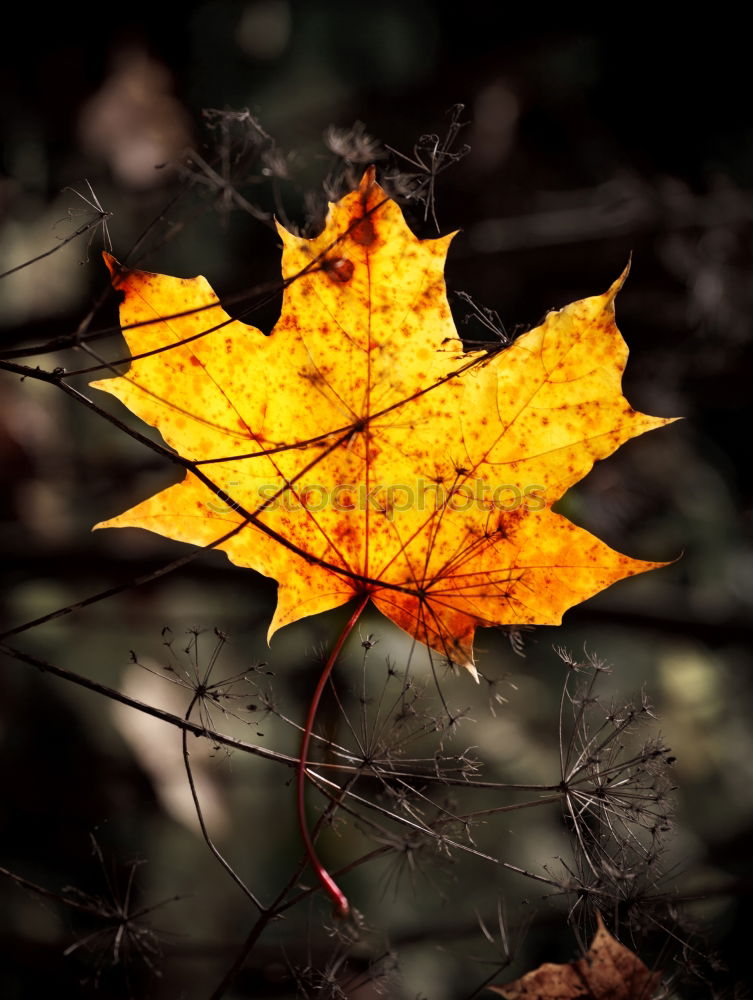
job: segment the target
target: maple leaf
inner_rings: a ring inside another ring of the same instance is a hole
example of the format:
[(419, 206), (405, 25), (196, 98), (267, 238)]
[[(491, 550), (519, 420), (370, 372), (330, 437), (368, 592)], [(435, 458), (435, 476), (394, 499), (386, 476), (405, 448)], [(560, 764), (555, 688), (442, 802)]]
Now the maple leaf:
[(544, 963), (539, 968), (508, 984), (488, 986), (487, 989), (509, 1000), (649, 1000), (661, 981), (661, 975), (648, 969), (634, 953), (620, 943), (607, 931), (600, 914), (597, 913), (597, 930), (589, 949), (581, 959), (569, 964)]
[(158, 430), (191, 468), (183, 481), (96, 527), (142, 527), (183, 542), (208, 546), (234, 528), (237, 532), (219, 545), (238, 566), (250, 567), (279, 581), (278, 603), (269, 631), (368, 594), (379, 610), (411, 635), (473, 671), (473, 639), (476, 626), (559, 624), (566, 609), (625, 577), (662, 565), (622, 555), (550, 508), (568, 488), (627, 439), (671, 421), (635, 412), (620, 391), (628, 350), (614, 322), (614, 300), (621, 278), (606, 293), (566, 305), (501, 353), (465, 352), (450, 315), (442, 273), (451, 237), (418, 240), (369, 170), (358, 189), (331, 205), (324, 230), (312, 240), (292, 235), (280, 226), (284, 295), (280, 319), (270, 336), (227, 316), (205, 278), (182, 279), (124, 268), (106, 254), (115, 287), (124, 293), (120, 317), (133, 360), (126, 375), (95, 382)]

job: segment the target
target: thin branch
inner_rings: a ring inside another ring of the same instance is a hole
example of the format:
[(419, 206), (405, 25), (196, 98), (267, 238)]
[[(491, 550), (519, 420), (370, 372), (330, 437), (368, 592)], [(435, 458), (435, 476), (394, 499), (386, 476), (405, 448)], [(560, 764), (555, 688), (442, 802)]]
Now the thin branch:
[(48, 889), (30, 880), (16, 874), (1, 866), (0, 867), (0, 874), (19, 885), (37, 894), (91, 915), (101, 916), (101, 907), (97, 907), (92, 904), (86, 904), (75, 900), (63, 893), (59, 893)]
[(111, 213), (104, 213), (102, 217), (91, 221), (80, 226), (74, 233), (60, 241), (57, 245), (42, 253), (24, 262), (9, 269), (4, 272), (0, 273), (0, 280), (24, 269), (52, 255), (74, 240), (98, 226), (102, 225), (104, 218)]
[(75, 612), (93, 604), (133, 588), (149, 583), (183, 567), (198, 558), (204, 550), (212, 550), (237, 534), (246, 525), (240, 524), (214, 541), (183, 556), (157, 569), (105, 590), (19, 625), (0, 634), (0, 641)]
[[(291, 767), (297, 767), (299, 758), (237, 739), (126, 695), (118, 690), (0, 642), (0, 653), (93, 692), (154, 717), (166, 723), (221, 745)], [(430, 771), (402, 772), (390, 772), (390, 776), (469, 788), (515, 791), (555, 791), (559, 785), (520, 785), (504, 783), (474, 781), (442, 776)], [(379, 775), (378, 771), (362, 764), (352, 765), (327, 762), (305, 761), (309, 778), (317, 772), (311, 769), (332, 771), (348, 775)]]
[(227, 736), (169, 712), (136, 699), (108, 686), (9, 646), (0, 642), (0, 652), (20, 661), (79, 686), (189, 732), (198, 737), (208, 738), (216, 743), (292, 767), (297, 766), (298, 758), (274, 751)]
[[(184, 764), (191, 794), (200, 828), (204, 839), (210, 851), (236, 884), (258, 909), (263, 912), (265, 908), (258, 899), (223, 856), (214, 843), (207, 828), (197, 791), (190, 761), (190, 754), (188, 748), (188, 731), (184, 728), (182, 732), (182, 752)], [(191, 701), (185, 715), (185, 721), (188, 722), (200, 695), (197, 691)]]

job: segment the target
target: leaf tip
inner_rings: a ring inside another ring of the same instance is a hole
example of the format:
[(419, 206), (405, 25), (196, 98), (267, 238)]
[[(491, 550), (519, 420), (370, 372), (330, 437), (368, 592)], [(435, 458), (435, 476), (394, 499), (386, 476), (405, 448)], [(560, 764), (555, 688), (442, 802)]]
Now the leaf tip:
[(481, 683), (480, 682), (480, 678), (477, 670), (473, 661), (470, 658), (459, 664), (463, 667), (468, 671), (477, 684)]
[(625, 266), (618, 278), (614, 281), (605, 294), (606, 302), (612, 302), (625, 283), (630, 272), (632, 263), (632, 253), (631, 253)]
[(363, 173), (359, 186), (359, 191), (363, 194), (367, 194), (376, 182), (376, 166), (372, 163)]
[(282, 241), (284, 246), (294, 238), (293, 234), (275, 217), (273, 220), (278, 235)]
[(107, 251), (102, 251), (102, 257), (112, 277), (116, 277), (125, 270), (118, 260), (113, 255)]
[(270, 647), (272, 639), (281, 626), (279, 622), (276, 621), (276, 615), (272, 620), (268, 628), (267, 633), (266, 639), (268, 648)]
[(102, 251), (103, 259), (110, 273), (111, 281), (114, 288), (122, 290), (122, 287), (128, 275), (131, 271), (117, 260), (113, 255), (106, 251)]

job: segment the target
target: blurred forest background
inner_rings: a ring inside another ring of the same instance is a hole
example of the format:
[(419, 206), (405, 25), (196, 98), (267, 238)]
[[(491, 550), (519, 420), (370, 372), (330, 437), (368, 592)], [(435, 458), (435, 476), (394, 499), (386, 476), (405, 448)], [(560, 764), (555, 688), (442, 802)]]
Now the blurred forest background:
[[(650, 890), (677, 899), (674, 917), (629, 923), (632, 944), (667, 973), (678, 995), (729, 995), (749, 964), (753, 838), (752, 459), (750, 412), (753, 298), (753, 123), (748, 100), (748, 38), (724, 23), (684, 24), (683, 35), (649, 31), (638, 17), (619, 24), (501, 24), (494, 6), (381, 1), (367, 7), (328, 0), (216, 0), (169, 9), (103, 5), (89, 13), (16, 7), (14, 16), (28, 23), (7, 40), (0, 68), (3, 146), (0, 168), (0, 272), (56, 249), (0, 281), (0, 358), (34, 366), (80, 368), (127, 353), (117, 332), (75, 348), (69, 337), (117, 325), (117, 313), (99, 253), (108, 238), (117, 257), (166, 274), (206, 276), (231, 313), (270, 331), (279, 309), (279, 245), (271, 214), (312, 233), (321, 225), (327, 191), (337, 194), (371, 162), (400, 195), (409, 222), (420, 237), (458, 230), (445, 275), (459, 329), (471, 341), (495, 339), (482, 316), (511, 337), (537, 323), (548, 310), (606, 289), (633, 255), (631, 275), (618, 300), (618, 322), (631, 350), (625, 393), (637, 410), (686, 420), (628, 443), (568, 494), (560, 509), (618, 549), (638, 558), (678, 560), (663, 570), (618, 585), (567, 614), (564, 627), (534, 629), (515, 642), (491, 629), (476, 636), (482, 685), (450, 675), (440, 681), (448, 703), (470, 715), (443, 747), (460, 758), (472, 746), (484, 779), (542, 785), (559, 781), (558, 710), (567, 669), (553, 647), (602, 658), (613, 670), (598, 681), (605, 703), (645, 690), (657, 717), (643, 732), (671, 748), (675, 819)], [(178, 730), (3, 656), (0, 690), (2, 868), (0, 919), (1, 996), (209, 997), (252, 926), (256, 914), (200, 840), (184, 774)], [(355, 943), (332, 931), (328, 903), (314, 895), (269, 928), (228, 997), (308, 996), (470, 998), (505, 957), (481, 932), (496, 928), (498, 901), (515, 948), (499, 982), (546, 961), (568, 961), (592, 930), (577, 897), (447, 847), (384, 840), (348, 819), (322, 837), (322, 852), (335, 868), (381, 844), (390, 850), (343, 881), (366, 924)], [(91, 526), (180, 478), (175, 469), (53, 387), (0, 371), (1, 632), (166, 565), (190, 549), (142, 531), (90, 531)], [(188, 629), (199, 626), (198, 661), (207, 667), (220, 630), (230, 636), (218, 655), (217, 676), (250, 672), (241, 718), (212, 715), (217, 729), (277, 751), (296, 754), (297, 731), (264, 705), (270, 683), (280, 713), (301, 721), (322, 654), (345, 620), (342, 610), (289, 626), (266, 647), (276, 585), (207, 552), (175, 572), (9, 638), (11, 646), (183, 715), (188, 698), (139, 664), (160, 670), (172, 635), (176, 669), (189, 669)], [(288, 769), (247, 754), (204, 751), (191, 746), (205, 810), (218, 844), (253, 890), (271, 899), (301, 854)], [(472, 832), (478, 846), (518, 866), (567, 880), (569, 831), (555, 807), (492, 816)], [(396, 628), (370, 611), (360, 629), (379, 640), (371, 650), (353, 642), (337, 672), (344, 710), (359, 714), (360, 659), (368, 653), (369, 700), (378, 704), (387, 658), (404, 665), (408, 644)], [(124, 931), (116, 912), (130, 886), (132, 912), (156, 906)], [(406, 754), (431, 761), (438, 744), (424, 734)], [(425, 668), (421, 712), (437, 699)], [(463, 809), (501, 805), (475, 792)], [(325, 724), (346, 739), (333, 702)], [(118, 403), (96, 401), (138, 428)], [(435, 178), (404, 157), (444, 168)], [(27, 351), (66, 338), (52, 354)]]

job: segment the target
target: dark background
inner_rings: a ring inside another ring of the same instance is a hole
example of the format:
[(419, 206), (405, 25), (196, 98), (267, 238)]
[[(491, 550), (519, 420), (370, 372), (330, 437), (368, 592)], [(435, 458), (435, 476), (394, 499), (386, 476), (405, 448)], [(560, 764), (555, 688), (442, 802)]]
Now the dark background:
[[(460, 101), (470, 153), (437, 179), (435, 209), (441, 232), (460, 229), (449, 256), (446, 284), (494, 310), (510, 335), (535, 325), (548, 310), (607, 288), (632, 254), (631, 276), (618, 301), (618, 321), (631, 350), (625, 392), (637, 409), (686, 420), (626, 445), (567, 496), (563, 512), (636, 558), (679, 560), (660, 572), (620, 585), (568, 614), (565, 627), (533, 631), (520, 659), (498, 633), (482, 633), (477, 641), (484, 670), (515, 682), (502, 711), (463, 733), (466, 744), (490, 742), (515, 781), (549, 772), (562, 673), (551, 644), (594, 651), (614, 666), (608, 688), (627, 694), (645, 685), (660, 718), (656, 726), (676, 754), (677, 824), (669, 859), (681, 886), (715, 890), (692, 913), (731, 975), (718, 974), (716, 989), (745, 976), (753, 814), (751, 469), (753, 150), (747, 36), (721, 19), (660, 31), (629, 15), (610, 28), (563, 21), (522, 25), (465, 4), (219, 2), (184, 5), (178, 18), (160, 6), (16, 14), (27, 21), (6, 44), (0, 71), (4, 143), (0, 177), (0, 270), (10, 269), (70, 236), (82, 222), (87, 178), (107, 212), (114, 252), (121, 257), (158, 217), (139, 249), (139, 265), (172, 274), (204, 273), (231, 310), (248, 289), (276, 279), (278, 240), (271, 227), (224, 200), (200, 169), (177, 169), (189, 147), (216, 164), (222, 131), (207, 129), (203, 109), (250, 109), (274, 141), (288, 177), (272, 181), (257, 169), (242, 191), (253, 204), (311, 229), (323, 211), (322, 181), (339, 163), (324, 132), (362, 122), (370, 136), (409, 156), (422, 133), (446, 134), (449, 108)], [(101, 978), (91, 975), (99, 954), (61, 953), (87, 933), (59, 903), (2, 882), (3, 996), (69, 995), (204, 996), (247, 929), (249, 916), (210, 864), (198, 839), (167, 804), (159, 738), (139, 755), (148, 740), (95, 698), (6, 659), (0, 677), (3, 866), (43, 886), (103, 893), (104, 872), (90, 850), (92, 832), (121, 882), (132, 859), (145, 859), (136, 876), (147, 903), (180, 894), (182, 901), (156, 914), (166, 965), (161, 982), (136, 961), (128, 988), (104, 960)], [(48, 387), (0, 372), (0, 527), (5, 575), (0, 607), (9, 627), (167, 562), (185, 547), (136, 532), (89, 532), (91, 525), (174, 480), (175, 471)], [(127, 683), (128, 650), (159, 657), (161, 627), (217, 626), (231, 633), (229, 668), (258, 656), (274, 664), (289, 714), (300, 719), (313, 674), (305, 661), (341, 620), (335, 615), (294, 625), (266, 651), (264, 637), (274, 603), (274, 586), (210, 553), (179, 573), (18, 637), (16, 645), (106, 683)], [(366, 916), (398, 941), (404, 984), (387, 995), (459, 998), (484, 971), (467, 972), (476, 911), (493, 910), (484, 870), (445, 872), (396, 898), (375, 880), (357, 883)], [(106, 290), (97, 231), (1, 281), (2, 347), (10, 350), (71, 333)], [(274, 885), (298, 850), (285, 778), (232, 760), (211, 762), (226, 846), (253, 880)], [(537, 914), (512, 974), (545, 960), (568, 960), (576, 945), (559, 912), (524, 885)], [(524, 813), (509, 849), (526, 839), (531, 865), (559, 854), (557, 820), (530, 825)], [(272, 996), (277, 942), (269, 941), (257, 974), (236, 996)], [(286, 940), (290, 961), (323, 948), (314, 907), (308, 946)], [(406, 215), (420, 237), (437, 234), (421, 203), (406, 201)], [(81, 351), (39, 357), (40, 365), (84, 366), (90, 359)], [(294, 737), (272, 723), (264, 737), (275, 749), (294, 750)], [(248, 320), (271, 330), (280, 302), (273, 297)], [(462, 678), (446, 681), (458, 703), (476, 698)], [(123, 342), (113, 336), (95, 346), (109, 357), (122, 356)], [(376, 160), (382, 177), (406, 165), (394, 155)], [(105, 300), (93, 326), (115, 322), (114, 304)], [(375, 614), (367, 623), (389, 642), (392, 628)], [(515, 915), (521, 887), (500, 886)], [(286, 832), (275, 846), (266, 837), (270, 822)], [(450, 297), (460, 325), (468, 311), (462, 299)], [(472, 323), (459, 326), (472, 340), (484, 332)]]

